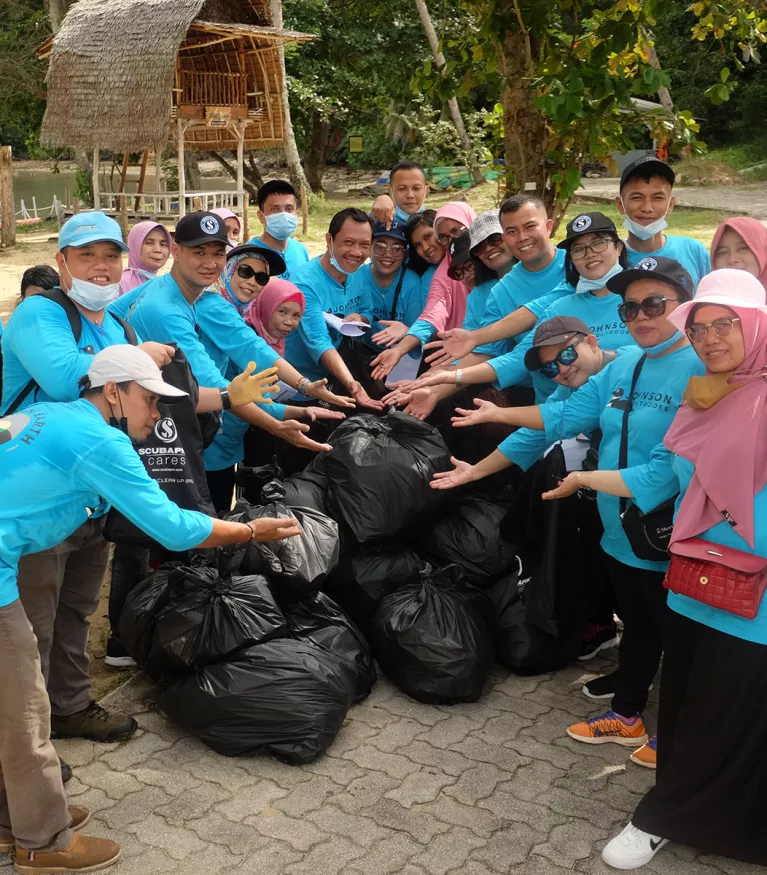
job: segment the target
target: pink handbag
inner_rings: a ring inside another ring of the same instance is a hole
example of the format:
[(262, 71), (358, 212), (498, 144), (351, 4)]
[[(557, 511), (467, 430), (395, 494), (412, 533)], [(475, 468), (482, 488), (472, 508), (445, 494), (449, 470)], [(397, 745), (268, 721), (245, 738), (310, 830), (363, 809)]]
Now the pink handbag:
[(767, 558), (709, 542), (699, 538), (689, 538), (670, 544), (671, 561), (663, 585), (672, 592), (686, 596), (718, 609), (750, 619), (755, 619), (767, 585)]

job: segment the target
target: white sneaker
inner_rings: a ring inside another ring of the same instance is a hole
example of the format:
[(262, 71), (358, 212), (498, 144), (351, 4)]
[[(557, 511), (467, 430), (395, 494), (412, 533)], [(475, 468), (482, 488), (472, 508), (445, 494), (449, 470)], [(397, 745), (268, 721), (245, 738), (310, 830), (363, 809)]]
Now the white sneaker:
[(602, 851), (602, 858), (605, 863), (614, 869), (627, 870), (641, 867), (651, 861), (658, 851), (667, 844), (668, 840), (642, 831), (629, 822), (620, 834), (611, 840)]

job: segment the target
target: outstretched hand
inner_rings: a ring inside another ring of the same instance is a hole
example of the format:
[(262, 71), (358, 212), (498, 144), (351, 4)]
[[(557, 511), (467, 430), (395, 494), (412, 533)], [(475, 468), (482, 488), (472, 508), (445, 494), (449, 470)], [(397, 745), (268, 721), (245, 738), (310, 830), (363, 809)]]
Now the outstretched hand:
[(302, 534), (302, 530), (297, 520), (293, 518), (286, 519), (265, 517), (255, 520), (251, 520), (246, 523), (255, 534), (253, 540), (257, 542), (268, 542), (281, 540), (298, 535)]
[(385, 346), (389, 348), (397, 344), (408, 332), (408, 326), (401, 322), (389, 320), (379, 320), (380, 324), (385, 325), (386, 328), (378, 332), (371, 338), (373, 342), (380, 346)]
[(429, 355), (424, 360), (433, 368), (443, 368), (455, 361), (463, 358), (473, 350), (475, 345), (472, 332), (462, 328), (457, 328), (446, 331), (438, 332), (439, 340), (425, 344), (424, 350), (430, 349), (435, 350)]
[(459, 460), (455, 457), (451, 457), (450, 461), (454, 466), (453, 471), (435, 473), (430, 485), (433, 489), (444, 490), (454, 488), (472, 482), (474, 478), (474, 466), (466, 462)]
[(269, 393), (279, 392), (277, 372), (277, 368), (273, 367), (253, 375), (256, 367), (255, 362), (250, 362), (245, 370), (239, 374), (228, 384), (227, 388), (232, 406), (237, 407), (243, 406), (253, 402), (261, 404), (273, 404)]
[(570, 472), (565, 478), (559, 481), (559, 485), (554, 489), (546, 492), (542, 494), (543, 500), (554, 500), (568, 497), (576, 493), (582, 485), (579, 481), (583, 472)]
[(370, 362), (371, 374), (374, 379), (382, 380), (386, 378), (400, 360), (400, 356), (394, 347), (382, 352)]
[(356, 406), (353, 398), (346, 396), (341, 396), (337, 395), (326, 388), (328, 382), (326, 378), (307, 383), (304, 388), (304, 393), (310, 397), (314, 398), (339, 407), (347, 407), (352, 408)]
[(450, 419), (454, 427), (463, 427), (476, 425), (484, 423), (498, 421), (496, 417), (501, 408), (489, 401), (479, 398), (475, 398), (473, 403), (477, 406), (477, 410), (468, 410), (460, 408), (455, 408), (458, 415)]
[(279, 429), (275, 432), (276, 436), (299, 448), (306, 449), (316, 452), (330, 451), (333, 448), (328, 444), (321, 444), (309, 438), (307, 433), (310, 427), (296, 420), (286, 420), (280, 423)]

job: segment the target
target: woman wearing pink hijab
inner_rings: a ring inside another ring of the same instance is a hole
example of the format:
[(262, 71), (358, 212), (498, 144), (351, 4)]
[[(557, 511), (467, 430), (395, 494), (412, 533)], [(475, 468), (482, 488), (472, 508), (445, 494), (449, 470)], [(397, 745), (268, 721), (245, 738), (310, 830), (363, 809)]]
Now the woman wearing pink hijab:
[(291, 282), (278, 278), (272, 278), (268, 285), (250, 305), (245, 315), (245, 320), (268, 345), (281, 357), (285, 356), (285, 340), (288, 334), (297, 328), (305, 310), (305, 301), (303, 293)]
[[(462, 282), (450, 278), (448, 271), (451, 256), (446, 254), (433, 277), (423, 312), (397, 346), (381, 353), (371, 361), (373, 379), (384, 379), (403, 357), (425, 343), (434, 333), (462, 326), (466, 310), (466, 301), (470, 290)], [(447, 250), (451, 241), (468, 229), (476, 218), (476, 213), (468, 204), (460, 202), (449, 202), (438, 210), (434, 222), (434, 229), (438, 242)]]
[(227, 208), (215, 208), (210, 212), (224, 220), (227, 231), (227, 235), (229, 239), (229, 249), (239, 246), (239, 239), (241, 231), (241, 225), (240, 220), (236, 213)]
[(120, 284), (120, 296), (155, 277), (168, 260), (172, 241), (170, 233), (164, 225), (151, 221), (137, 223), (129, 232), (127, 243), (129, 248), (128, 267), (123, 272)]
[(727, 268), (745, 270), (758, 279), (765, 288), (767, 288), (767, 227), (757, 219), (746, 217), (734, 217), (723, 222), (718, 228), (714, 236), (711, 247), (711, 265), (714, 270)]
[[(741, 269), (719, 269), (702, 278), (694, 300), (680, 305), (667, 319), (686, 333), (707, 374), (691, 378), (676, 416), (664, 440), (680, 488), (670, 550), (672, 558), (665, 582), (669, 593), (658, 724), (657, 783), (640, 802), (629, 825), (603, 849), (603, 860), (616, 869), (643, 867), (668, 840), (759, 866), (767, 866), (764, 814), (767, 797), (767, 599), (761, 598), (759, 582), (767, 565), (767, 315), (764, 286)], [(751, 596), (747, 604), (735, 598), (731, 580), (738, 569), (754, 575), (744, 588)]]

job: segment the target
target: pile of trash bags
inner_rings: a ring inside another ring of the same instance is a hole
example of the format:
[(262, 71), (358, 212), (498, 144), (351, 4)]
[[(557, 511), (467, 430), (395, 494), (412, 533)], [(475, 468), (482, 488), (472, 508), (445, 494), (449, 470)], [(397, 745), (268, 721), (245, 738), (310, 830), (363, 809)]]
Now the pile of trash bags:
[(162, 686), (158, 704), (169, 717), (224, 755), (267, 752), (289, 763), (307, 763), (326, 750), (340, 729), (350, 706), (368, 695), (376, 679), (375, 662), (401, 690), (422, 703), (445, 704), (474, 701), (482, 695), (495, 659), (519, 674), (547, 671), (577, 657), (586, 616), (585, 571), (579, 564), (579, 498), (544, 503), (539, 497), (564, 471), (564, 456), (558, 447), (527, 473), (516, 490), (432, 490), (433, 474), (450, 468), (450, 453), (436, 428), (399, 412), (380, 416), (356, 415), (335, 429), (332, 451), (318, 456), (303, 472), (284, 479), (277, 464), (238, 471), (239, 501), (227, 518), (244, 522), (262, 517), (297, 518), (303, 534), (283, 541), (198, 551), (191, 563), (166, 563), (129, 596), (120, 631), (128, 652)]

